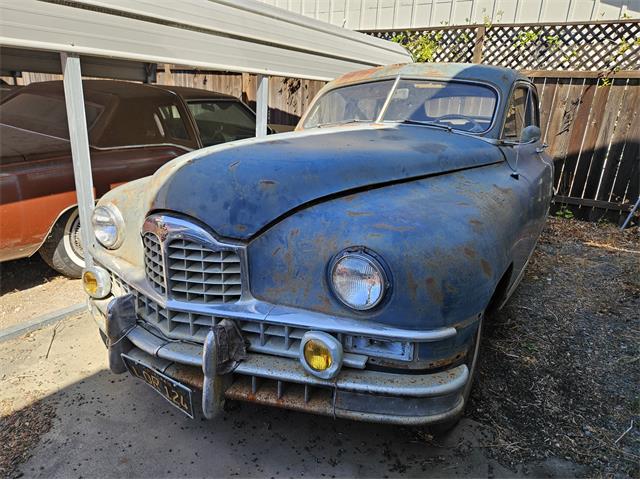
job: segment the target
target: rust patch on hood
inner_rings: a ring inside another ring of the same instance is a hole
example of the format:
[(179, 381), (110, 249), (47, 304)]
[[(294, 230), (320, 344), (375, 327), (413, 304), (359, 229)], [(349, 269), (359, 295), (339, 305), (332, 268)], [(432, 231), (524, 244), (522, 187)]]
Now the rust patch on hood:
[(481, 265), (483, 271), (487, 277), (491, 277), (492, 275), (492, 268), (490, 263), (485, 259), (481, 259), (480, 261)]
[(444, 301), (443, 293), (441, 289), (437, 284), (433, 277), (428, 277), (425, 282), (428, 291), (430, 295), (433, 299), (436, 304), (442, 305)]

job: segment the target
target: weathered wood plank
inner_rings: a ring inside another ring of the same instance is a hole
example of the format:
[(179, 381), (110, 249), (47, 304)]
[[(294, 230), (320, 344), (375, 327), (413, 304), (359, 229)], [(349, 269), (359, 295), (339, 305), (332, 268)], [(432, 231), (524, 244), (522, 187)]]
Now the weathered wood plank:
[(584, 138), (579, 155), (579, 158), (575, 173), (570, 195), (577, 197), (583, 196), (593, 157), (593, 151), (597, 141), (603, 118), (603, 114), (606, 108), (608, 96), (610, 91), (610, 87), (598, 87), (597, 82), (592, 80), (594, 88), (594, 97), (592, 101), (589, 117), (585, 127)]
[(614, 80), (612, 86), (601, 86), (597, 88), (609, 89), (606, 107), (603, 113), (601, 124), (593, 151), (589, 173), (587, 179), (583, 197), (592, 199), (601, 198), (596, 196), (600, 189), (600, 184), (604, 174), (603, 169), (609, 168), (607, 161), (609, 149), (616, 125), (616, 121), (623, 97), (625, 89), (626, 80)]
[(640, 131), (640, 86), (638, 81), (629, 81), (622, 107), (617, 121), (619, 126), (620, 135), (617, 139), (620, 146), (620, 152), (615, 153), (619, 158), (619, 164), (609, 197), (609, 201), (618, 202), (635, 202), (639, 194), (638, 190), (640, 155), (639, 157)]
[[(578, 188), (576, 185), (576, 177), (580, 177), (579, 172), (579, 163), (583, 156), (583, 149), (586, 138), (586, 132), (589, 120), (594, 113), (600, 114), (591, 110), (597, 89), (596, 81), (589, 79), (584, 79), (582, 91), (579, 98), (580, 104), (578, 108), (572, 129), (568, 145), (565, 163), (565, 175), (569, 186), (568, 191), (569, 195)], [(579, 189), (580, 193), (583, 189)]]
[(559, 183), (562, 175), (564, 154), (563, 148), (563, 144), (569, 131), (571, 118), (571, 107), (569, 100), (573, 84), (573, 79), (558, 79), (558, 85), (554, 100), (550, 110), (550, 119), (548, 129), (546, 133), (546, 140), (549, 145), (548, 152), (554, 161), (555, 167), (555, 172), (554, 185), (559, 189)]

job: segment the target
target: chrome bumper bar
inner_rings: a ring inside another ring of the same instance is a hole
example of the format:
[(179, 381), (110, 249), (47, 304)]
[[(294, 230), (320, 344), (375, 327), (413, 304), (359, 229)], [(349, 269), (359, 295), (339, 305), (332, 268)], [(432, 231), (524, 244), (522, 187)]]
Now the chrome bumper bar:
[[(458, 414), (464, 406), (463, 391), (469, 379), (469, 370), (465, 364), (441, 372), (425, 374), (401, 374), (344, 367), (334, 379), (324, 380), (309, 374), (296, 359), (253, 353), (239, 364), (232, 373), (223, 377), (216, 375), (217, 361), (212, 330), (205, 345), (165, 339), (144, 328), (141, 324), (136, 324), (116, 343), (108, 342), (110, 362), (119, 358), (122, 353), (137, 357), (166, 374), (202, 390), (203, 414), (208, 418), (214, 418), (220, 411), (225, 398), (236, 399), (339, 417), (395, 424), (418, 425), (442, 422)], [(102, 310), (94, 304), (91, 309), (99, 324), (102, 320)], [(311, 390), (324, 392), (311, 397)], [(118, 374), (123, 370), (111, 367)]]

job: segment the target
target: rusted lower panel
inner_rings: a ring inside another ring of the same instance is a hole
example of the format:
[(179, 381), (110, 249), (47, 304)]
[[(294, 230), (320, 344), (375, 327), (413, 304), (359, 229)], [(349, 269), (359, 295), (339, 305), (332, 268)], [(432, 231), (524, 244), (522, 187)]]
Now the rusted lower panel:
[(277, 385), (276, 381), (261, 380), (255, 393), (252, 393), (252, 387), (250, 377), (241, 377), (234, 382), (225, 392), (225, 396), (230, 399), (244, 401), (294, 410), (326, 415), (333, 415), (332, 391), (327, 389), (319, 388), (313, 388), (306, 402), (305, 400), (305, 386), (288, 383), (284, 385), (284, 390), (279, 398)]

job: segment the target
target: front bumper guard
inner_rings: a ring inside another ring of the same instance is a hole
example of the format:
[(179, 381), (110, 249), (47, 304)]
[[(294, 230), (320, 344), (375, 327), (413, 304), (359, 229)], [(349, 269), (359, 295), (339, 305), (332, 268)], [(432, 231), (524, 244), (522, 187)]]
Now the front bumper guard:
[[(210, 331), (203, 346), (187, 342), (167, 340), (136, 323), (127, 315), (129, 326), (110, 319), (116, 311), (121, 316), (120, 310), (109, 308), (106, 321), (107, 345), (109, 350), (110, 368), (116, 373), (122, 373), (121, 354), (125, 353), (143, 360), (177, 380), (202, 390), (202, 412), (207, 419), (215, 418), (222, 410), (225, 397), (344, 418), (410, 425), (436, 423), (448, 420), (461, 412), (464, 406), (463, 391), (469, 379), (469, 370), (465, 364), (441, 372), (425, 374), (400, 374), (369, 370), (343, 368), (335, 378), (328, 380), (321, 379), (308, 373), (298, 360), (253, 353), (237, 365), (232, 374), (218, 375), (215, 330)], [(333, 392), (320, 402), (310, 402), (308, 391), (312, 386)], [(271, 381), (277, 385), (272, 394), (266, 386), (258, 392), (258, 381)], [(294, 389), (283, 401), (284, 384), (303, 388)], [(114, 330), (121, 336), (113, 338)]]

